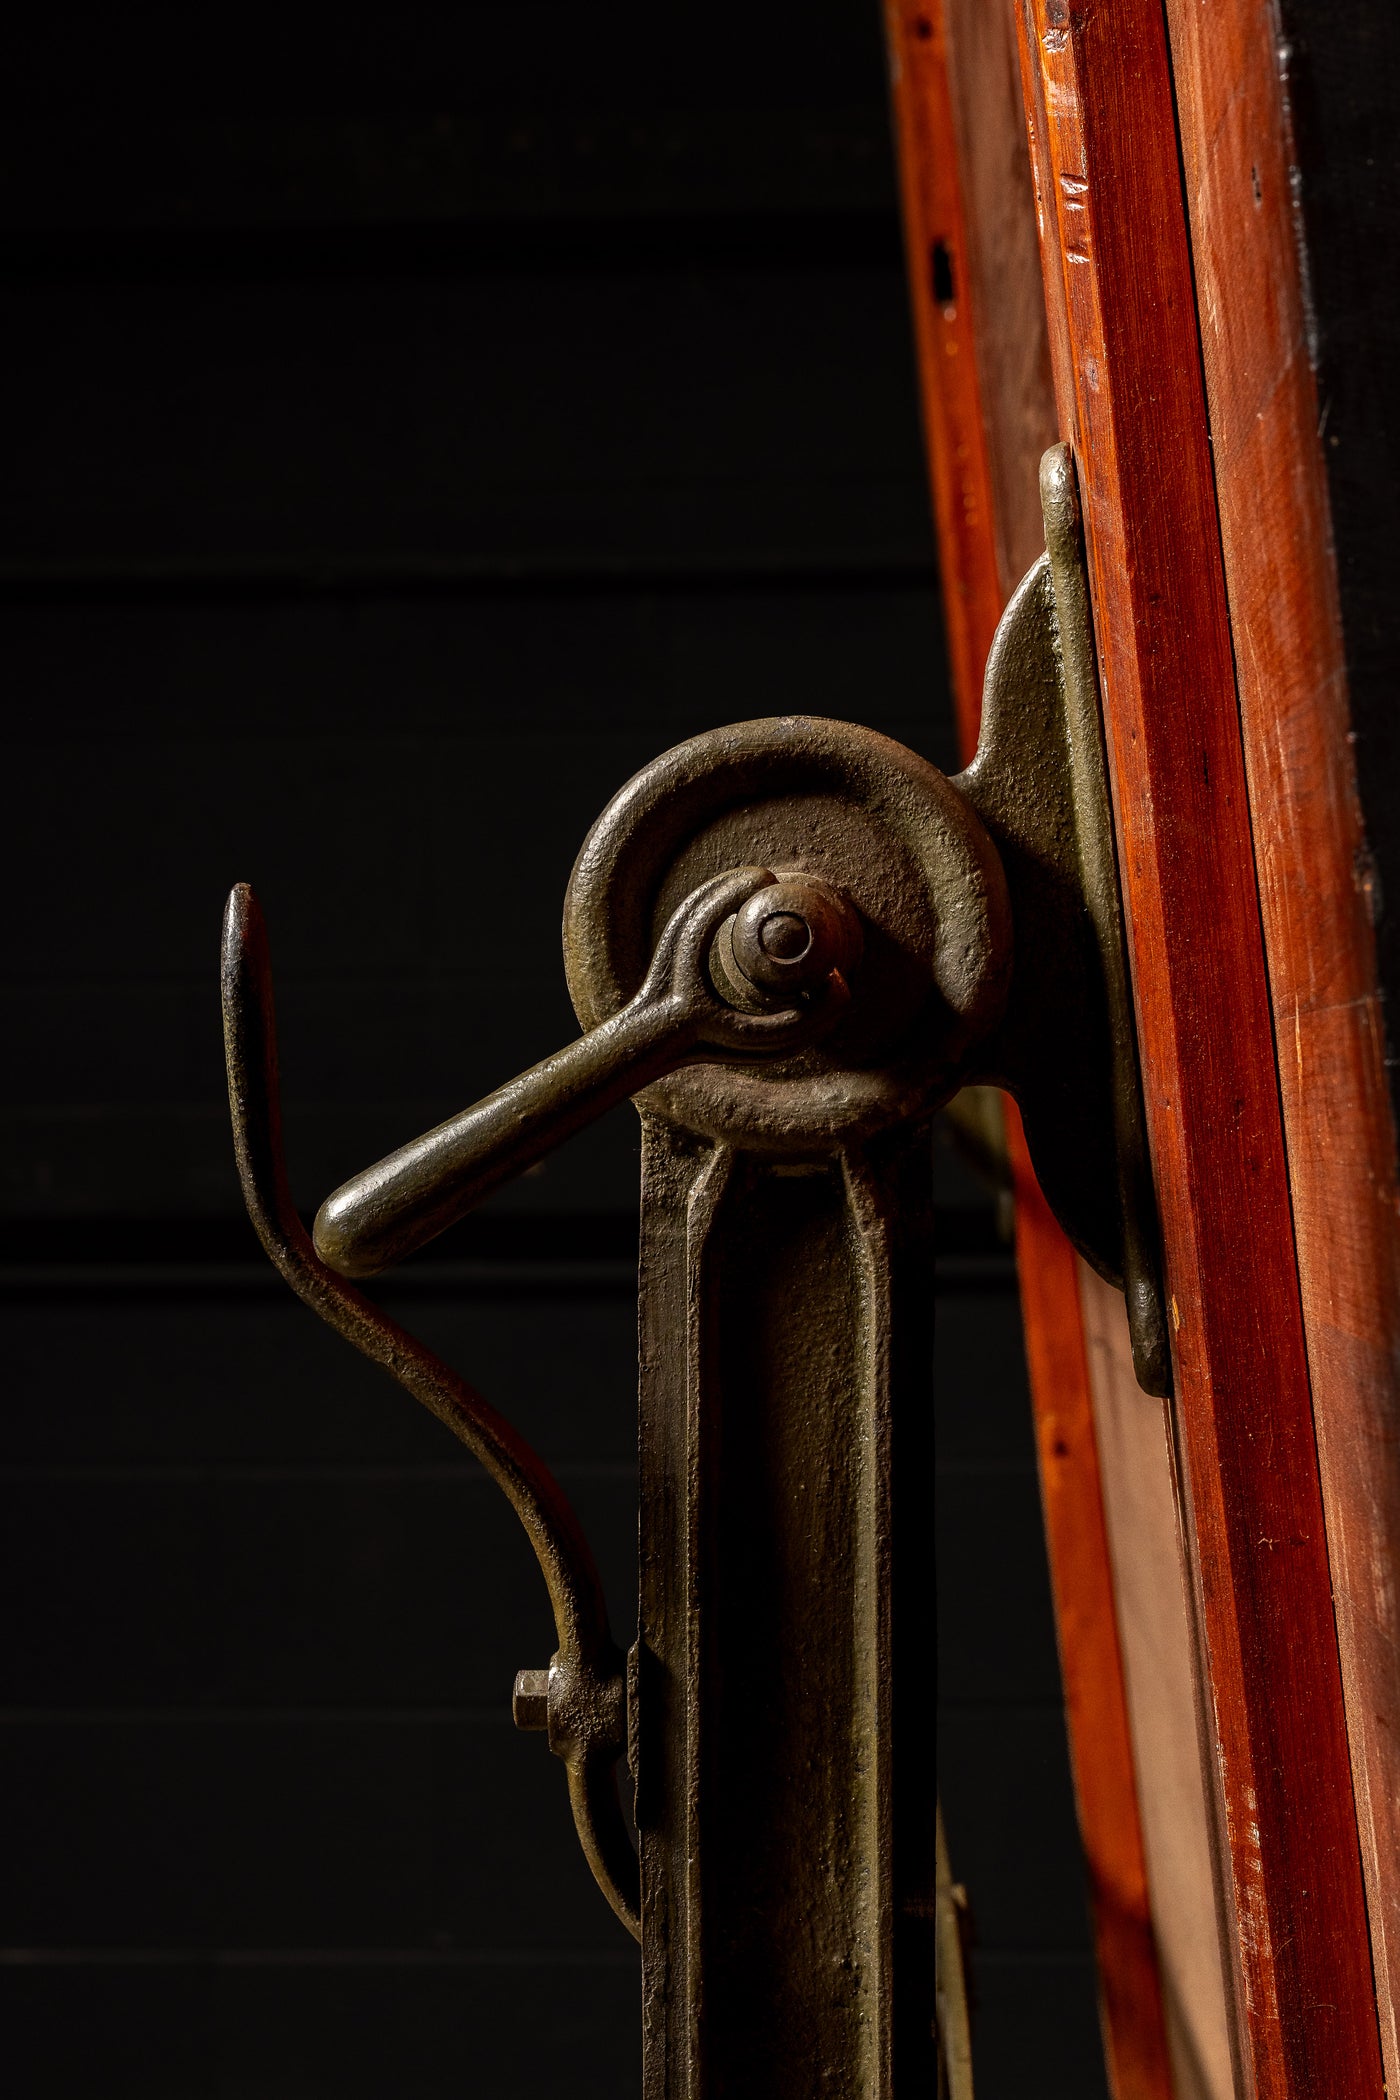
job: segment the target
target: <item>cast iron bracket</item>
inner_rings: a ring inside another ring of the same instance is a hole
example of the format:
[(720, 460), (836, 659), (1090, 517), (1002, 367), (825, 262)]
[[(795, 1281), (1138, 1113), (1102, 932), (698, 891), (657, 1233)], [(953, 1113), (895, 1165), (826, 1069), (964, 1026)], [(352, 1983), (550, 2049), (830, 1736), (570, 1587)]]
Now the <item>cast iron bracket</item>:
[(1148, 1154), (1075, 471), (1069, 446), (1060, 444), (1045, 453), (1039, 472), (1047, 549), (1016, 590), (997, 629), (986, 669), (979, 748), (974, 763), (953, 781), (997, 844), (1011, 899), (1014, 957), (1005, 1014), (969, 1066), (968, 1077), (1003, 1087), (1018, 1101), (1041, 1190), (1071, 1241), (1097, 1271), (1125, 1292), (1136, 1374), (1146, 1392), (1164, 1397), (1170, 1389), (1170, 1359), (1162, 1290), (1156, 1212)]

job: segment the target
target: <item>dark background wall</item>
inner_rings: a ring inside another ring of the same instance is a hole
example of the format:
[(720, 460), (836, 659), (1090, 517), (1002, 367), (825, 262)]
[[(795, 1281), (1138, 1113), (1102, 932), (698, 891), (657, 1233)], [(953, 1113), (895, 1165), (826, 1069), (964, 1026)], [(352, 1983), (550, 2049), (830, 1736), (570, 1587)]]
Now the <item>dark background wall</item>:
[[(948, 764), (952, 747), (874, 5), (838, 0), (805, 11), (397, 7), (334, 22), (207, 10), (49, 11), (13, 59), (0, 153), (0, 319), (7, 366), (0, 564), (9, 705), (3, 1227), (11, 1380), (4, 1418), (2, 2020), (17, 2095), (255, 2100), (637, 2090), (637, 1961), (578, 1858), (558, 1767), (508, 1720), (512, 1673), (548, 1659), (550, 1625), (529, 1550), (466, 1456), (284, 1294), (243, 1223), (227, 1137), (214, 976), (219, 909), (233, 879), (259, 887), (275, 945), (292, 1170), (302, 1202), (566, 1039), (558, 917), (573, 852), (611, 791), (666, 744), (724, 720), (794, 708), (868, 721)], [(957, 1868), (972, 1890), (982, 2100), (1103, 2091), (1011, 1268), (989, 1196), (940, 1153), (940, 1772)], [(633, 1622), (635, 1118), (624, 1109), (384, 1288), (384, 1298), (536, 1439), (576, 1500), (602, 1559), (619, 1630)]]

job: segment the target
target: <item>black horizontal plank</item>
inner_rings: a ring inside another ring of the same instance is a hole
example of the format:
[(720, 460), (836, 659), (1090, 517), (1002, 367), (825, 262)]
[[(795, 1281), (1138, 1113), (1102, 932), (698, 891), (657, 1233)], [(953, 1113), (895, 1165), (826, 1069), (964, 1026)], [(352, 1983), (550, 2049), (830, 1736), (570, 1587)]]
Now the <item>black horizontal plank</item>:
[(237, 733), (292, 744), (309, 735), (346, 741), (410, 734), (479, 740), (490, 773), (502, 778), (513, 738), (529, 733), (541, 772), (548, 769), (546, 738), (627, 733), (638, 765), (672, 742), (747, 715), (800, 712), (863, 722), (915, 744), (938, 763), (957, 769), (939, 599), (933, 568), (893, 579), (831, 569), (787, 576), (759, 569), (620, 578), (617, 590), (598, 590), (599, 576), (499, 572), (476, 594), (424, 598), (401, 592), (296, 595), (249, 602), (212, 593), (131, 603), (101, 599), (95, 575), (76, 579), (92, 595), (61, 606), (12, 604), (5, 615), (10, 744), (28, 763), (60, 766), (78, 733), (119, 745), (164, 738), (180, 749), (225, 745)]
[(686, 250), (705, 231), (726, 250), (770, 229), (828, 244), (852, 223), (888, 242), (898, 236), (887, 108), (877, 83), (870, 101), (826, 107), (593, 108), (460, 111), (342, 115), (314, 111), (223, 119), (170, 110), (133, 120), (7, 124), (0, 146), (0, 248), (62, 262), (85, 254), (140, 254), (154, 238), (183, 236), (195, 269), (208, 269), (210, 252), (276, 236), (360, 236), (379, 250), (409, 248), (425, 235), (521, 242), (538, 255), (542, 236), (570, 256), (570, 242), (644, 241), (658, 220), (667, 223), (656, 254), (670, 243)]
[(19, 1947), (344, 1948), (611, 1951), (630, 1944), (593, 1882), (572, 1829), (564, 1771), (541, 1737), (522, 1737), (509, 1723), (446, 1719), (304, 1716), (9, 1721), (0, 1727), (0, 1844), (7, 1864), (0, 1893), (0, 1944)]
[[(325, 974), (309, 980), (292, 965), (279, 972), (279, 1016), (293, 1146), (310, 1121), (348, 1110), (363, 1127), (351, 1144), (397, 1145), (578, 1036), (554, 942), (511, 979), (500, 972), (501, 933), (484, 927), (480, 968), (423, 970), (424, 927), (406, 917), (389, 927), (382, 906), (366, 909), (362, 957), (382, 964), (375, 983), (354, 968), (354, 930), (346, 925)], [(153, 929), (149, 965), (102, 952), (103, 920), (70, 929), (69, 951), (78, 967), (65, 974), (59, 963), (40, 980), (0, 982), (0, 1026), (16, 1023), (9, 1082), (29, 1112), (103, 1101), (117, 1113), (183, 1109), (216, 1101), (224, 1065), (220, 1017), (209, 996), (209, 927), (218, 927), (222, 903), (207, 885), (203, 971), (169, 975), (173, 946)], [(394, 930), (402, 931), (405, 954), (398, 969), (387, 954)], [(549, 900), (537, 894), (521, 901), (543, 919)], [(193, 914), (171, 910), (173, 933)], [(366, 1161), (349, 1156), (339, 1177)], [(259, 886), (272, 918), (273, 896)]]
[[(0, 1144), (5, 1156), (4, 1209), (22, 1249), (31, 1222), (114, 1220), (117, 1229), (107, 1254), (123, 1260), (125, 1220), (141, 1220), (238, 1219), (243, 1215), (218, 1064), (219, 1038), (212, 1033), (193, 1076), (209, 1075), (199, 1104), (176, 1099), (130, 1106), (114, 1100), (12, 1109), (0, 1117)], [(495, 1195), (477, 1216), (471, 1243), (488, 1255), (510, 1254), (519, 1244), (512, 1220), (534, 1216), (551, 1221), (542, 1228), (556, 1246), (575, 1220), (574, 1246), (606, 1204), (610, 1248), (635, 1235), (638, 1143), (636, 1113), (626, 1105), (549, 1156), (541, 1174), (524, 1176)], [(287, 1150), (294, 1194), (308, 1214), (342, 1181), (530, 1064), (558, 1037), (464, 1081), (450, 1096), (331, 1109), (290, 1096), (287, 1101)], [(152, 1059), (168, 1055), (168, 1044), (152, 1033)], [(314, 1057), (301, 1068), (314, 1081)], [(97, 1093), (103, 1076), (95, 1073), (90, 1090)]]
[[(139, 1298), (219, 1301), (281, 1298), (286, 1287), (272, 1272), (245, 1215), (31, 1218), (0, 1219), (0, 1304), (125, 1304)], [(497, 1297), (506, 1302), (626, 1296), (630, 1301), (635, 1287), (636, 1205), (626, 1212), (475, 1212), (392, 1274), (392, 1288), (406, 1288), (410, 1298)], [(970, 1201), (960, 1185), (957, 1200), (936, 1205), (939, 1253), (936, 1289), (1004, 1300), (1014, 1294), (1014, 1268), (1007, 1238), (990, 1200)]]
[(670, 580), (625, 577), (616, 590), (596, 591), (596, 577), (515, 577), (530, 588), (525, 604), (502, 576), (479, 594), (430, 598), (400, 594), (302, 595), (245, 603), (219, 595), (39, 605), (10, 605), (5, 615), (11, 746), (58, 767), (80, 733), (120, 745), (161, 736), (184, 748), (219, 747), (240, 733), (291, 744), (310, 734), (337, 740), (426, 734), (480, 739), (498, 776), (513, 738), (628, 733), (646, 757), (687, 736), (748, 714), (816, 714), (865, 723), (912, 742), (950, 770), (957, 767), (936, 578), (931, 568), (896, 580), (818, 570), (803, 577), (731, 570)]
[(587, 14), (561, 0), (540, 0), (528, 10), (500, 3), (445, 7), (432, 0), (401, 0), (393, 8), (368, 6), (338, 20), (332, 37), (317, 11), (210, 2), (195, 18), (169, 0), (154, 0), (124, 22), (82, 0), (58, 0), (18, 22), (10, 46), (9, 89), (18, 113), (59, 112), (75, 126), (165, 126), (267, 118), (283, 122), (393, 116), (419, 120), (445, 113), (556, 112), (564, 122), (612, 112), (651, 122), (658, 110), (707, 112), (735, 108), (774, 114), (882, 101), (886, 72), (878, 14), (852, 0), (810, 0), (798, 31), (778, 0), (720, 0), (704, 9), (679, 5), (661, 13), (639, 0), (619, 0)]
[[(17, 1276), (6, 1292), (5, 1318), (12, 1404), (5, 1414), (0, 1464), (12, 1467), (287, 1465), (409, 1466), (444, 1462), (453, 1448), (447, 1431), (303, 1307), (262, 1260), (219, 1268), (169, 1262), (123, 1270), (80, 1264)], [(629, 1463), (635, 1454), (636, 1330), (634, 1268), (621, 1259), (600, 1275), (592, 1262), (557, 1263), (533, 1280), (524, 1261), (494, 1280), (487, 1262), (468, 1271), (428, 1264), (420, 1286), (411, 1270), (373, 1287), (385, 1308), (478, 1386), (554, 1464)], [(1005, 1253), (938, 1264), (935, 1349), (938, 1422), (968, 1412), (970, 1448), (1016, 1483), (1033, 1474), (1027, 1405), (1005, 1335), (1020, 1353), (1014, 1283)], [(592, 1250), (597, 1221), (582, 1220), (581, 1233)]]
[[(99, 1469), (87, 1475), (0, 1472), (0, 1678), (7, 1703), (24, 1707), (459, 1706), (507, 1714), (516, 1671), (546, 1665), (557, 1643), (544, 1584), (520, 1522), (499, 1490), (444, 1434), (436, 1462), (396, 1473), (379, 1468)], [(633, 1466), (566, 1468), (563, 1483), (600, 1566), (623, 1647), (635, 1625), (636, 1482)]]
[[(599, 809), (638, 766), (725, 711), (754, 713), (793, 706), (865, 719), (941, 756), (948, 729), (932, 599), (921, 591), (840, 598), (778, 597), (520, 605), (29, 610), (10, 623), (27, 784), (7, 831), (7, 852), (30, 901), (7, 955), (13, 1058), (4, 1204), (12, 1217), (236, 1213), (212, 975), (214, 934), (228, 884), (252, 876), (270, 916), (289, 1104), (288, 1139), (299, 1196), (311, 1208), (344, 1175), (543, 1056), (575, 1032), (557, 949), (560, 906), (573, 855)], [(624, 1113), (610, 1137), (588, 1137), (505, 1198), (505, 1208), (626, 1210), (636, 1186), (634, 1123)], [(52, 849), (79, 837), (84, 854)], [(498, 903), (508, 869), (510, 909)]]
[[(19, 872), (45, 867), (6, 956), (6, 974), (31, 981), (98, 973), (136, 980), (207, 971), (213, 925), (233, 879), (254, 879), (269, 911), (276, 969), (326, 980), (340, 974), (491, 973), (504, 1006), (524, 979), (556, 986), (558, 1026), (568, 1024), (558, 938), (564, 890), (576, 851), (600, 810), (637, 770), (689, 735), (754, 716), (798, 712), (859, 721), (948, 762), (951, 731), (932, 595), (905, 591), (827, 604), (777, 599), (533, 606), (223, 608), (219, 611), (30, 609), (7, 622), (12, 695), (25, 787), (6, 833), (5, 858)], [(85, 854), (52, 849), (81, 838)], [(508, 878), (510, 911), (497, 901)]]
[(491, 2100), (632, 2100), (640, 2091), (640, 1986), (635, 1952), (578, 1959), (460, 1960), (442, 1952), (408, 1961), (376, 1952), (355, 1959), (216, 1956), (0, 1964), (0, 2011), (11, 2090), (35, 2100), (91, 2100), (96, 2067), (104, 2100), (384, 2100), (458, 2100), (466, 2092)]
[(8, 283), (0, 305), (11, 365), (0, 559), (26, 563), (171, 560), (440, 559), (563, 563), (582, 545), (602, 564), (649, 550), (654, 559), (738, 562), (776, 550), (785, 561), (928, 560), (932, 534), (921, 466), (903, 283), (894, 265), (882, 272), (857, 269), (481, 275), (469, 269), (440, 278), (193, 280), (180, 271), (142, 282)]
[[(569, 869), (591, 822), (648, 747), (641, 734), (554, 737), (545, 764), (526, 723), (513, 735), (472, 733), (468, 721), (459, 733), (422, 736), (385, 727), (376, 734), (274, 736), (229, 724), (223, 738), (88, 736), (36, 772), (8, 852), (17, 856), (66, 830), (85, 840), (85, 856), (52, 861), (7, 961), (11, 979), (166, 981), (175, 973), (205, 974), (216, 951), (223, 901), (233, 880), (251, 880), (264, 901), (279, 980), (388, 979), (455, 975), (462, 1016), (455, 1042), (466, 1049), (489, 984), (506, 1015), (522, 982), (554, 986), (553, 1036), (535, 1054), (557, 1047), (570, 1023), (558, 927)], [(343, 1011), (339, 1043), (322, 1041), (316, 1058), (353, 1056), (358, 1029), (375, 1023), (369, 1000), (360, 1014)], [(379, 1099), (436, 1092), (378, 1080)]]
[(666, 274), (712, 271), (874, 271), (886, 276), (901, 266), (903, 249), (885, 160), (876, 160), (876, 181), (848, 201), (790, 194), (792, 209), (764, 210), (739, 192), (731, 209), (714, 209), (714, 197), (701, 192), (698, 210), (647, 192), (644, 176), (634, 193), (619, 185), (602, 198), (559, 199), (542, 210), (527, 197), (473, 206), (427, 189), (411, 201), (423, 215), (406, 219), (392, 201), (382, 213), (372, 199), (291, 200), (286, 209), (237, 187), (220, 212), (220, 199), (180, 199), (152, 184), (149, 199), (113, 197), (107, 216), (95, 189), (59, 204), (52, 191), (0, 217), (0, 269), (11, 284), (155, 285), (177, 274), (191, 284), (449, 281), (472, 276)]
[[(247, 1216), (137, 1217), (128, 1214), (79, 1218), (25, 1218), (0, 1221), (0, 1301), (11, 1304), (55, 1298), (124, 1305), (136, 1294), (213, 1299), (281, 1298), (286, 1288), (268, 1264)], [(406, 1276), (415, 1295), (535, 1301), (557, 1295), (562, 1300), (634, 1293), (637, 1233), (634, 1211), (578, 1213), (473, 1213), (395, 1275), (396, 1285)]]
[[(79, 1244), (91, 1247), (91, 1232), (105, 1232), (104, 1260), (136, 1258), (152, 1227), (167, 1235), (188, 1219), (231, 1225), (243, 1216), (225, 1109), (211, 1081), (204, 1105), (176, 1101), (133, 1108), (101, 1101), (0, 1113), (0, 1143), (5, 1155), (3, 1202), (8, 1242), (23, 1259), (40, 1258), (53, 1228), (62, 1246), (71, 1226)], [(605, 1246), (611, 1251), (634, 1239), (638, 1188), (636, 1117), (624, 1107), (550, 1156), (543, 1174), (514, 1182), (485, 1204), (464, 1236), (465, 1247), (484, 1258), (513, 1258), (523, 1242), (566, 1252), (584, 1245), (601, 1203), (608, 1203)], [(350, 1174), (461, 1108), (504, 1075), (498, 1067), (455, 1093), (420, 1103), (368, 1103), (361, 1109), (322, 1109), (294, 1097), (287, 1103), (287, 1145), (293, 1192), (307, 1213)], [(940, 1244), (952, 1254), (994, 1254), (1005, 1244), (992, 1203), (962, 1201), (961, 1191), (939, 1216)], [(504, 1070), (515, 1072), (533, 1060), (523, 1056)]]
[[(457, 1448), (448, 1431), (302, 1306), (262, 1261), (181, 1290), (168, 1269), (157, 1293), (142, 1291), (137, 1279), (87, 1295), (79, 1272), (60, 1290), (9, 1302), (5, 1315), (13, 1406), (6, 1411), (0, 1461), (11, 1466), (191, 1465), (427, 1465), (449, 1462)], [(435, 1294), (406, 1294), (389, 1282), (376, 1288), (385, 1307), (473, 1382), (554, 1464), (630, 1463), (635, 1455), (636, 1355), (635, 1282), (587, 1281), (559, 1279), (533, 1290), (519, 1277), (504, 1294), (482, 1276), (467, 1284), (451, 1278)]]
[(636, 548), (612, 554), (583, 547), (534, 553), (349, 552), (334, 550), (267, 556), (252, 550), (212, 556), (106, 554), (41, 560), (0, 559), (0, 605), (13, 608), (63, 606), (84, 609), (156, 605), (166, 614), (183, 607), (212, 608), (330, 600), (362, 605), (386, 597), (419, 606), (432, 601), (630, 600), (659, 591), (671, 597), (710, 601), (718, 597), (764, 598), (794, 594), (828, 600), (887, 592), (934, 592), (936, 577), (930, 550), (891, 549), (877, 545), (844, 547), (829, 561), (799, 549), (675, 550)]

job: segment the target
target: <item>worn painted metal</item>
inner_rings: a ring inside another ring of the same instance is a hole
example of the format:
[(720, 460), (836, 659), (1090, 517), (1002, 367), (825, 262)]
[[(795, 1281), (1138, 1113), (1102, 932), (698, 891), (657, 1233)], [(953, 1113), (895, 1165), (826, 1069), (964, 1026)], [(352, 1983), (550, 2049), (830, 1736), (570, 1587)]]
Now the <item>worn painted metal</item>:
[[(515, 1681), (516, 1721), (545, 1731), (566, 1766), (583, 1848), (609, 1901), (643, 1943), (646, 2100), (807, 2100), (935, 2089), (938, 1850), (932, 1768), (931, 1541), (925, 1511), (932, 1425), (930, 1116), (965, 1083), (999, 1083), (1020, 1100), (1043, 1188), (1076, 1245), (1128, 1293), (1141, 1378), (1162, 1390), (1166, 1352), (1071, 460), (1060, 447), (1042, 468), (1048, 549), (1012, 599), (991, 653), (978, 758), (952, 782), (899, 744), (847, 724), (790, 716), (718, 729), (664, 754), (615, 796), (580, 851), (566, 902), (563, 946), (581, 1040), (334, 1192), (309, 1238), (291, 1205), (281, 1158), (269, 975), (257, 907), (245, 889), (229, 900), (224, 961), (231, 1104), (248, 1207), (272, 1257), (305, 1300), (452, 1426), (504, 1487), (532, 1539), (554, 1602), (559, 1651)], [(640, 1336), (641, 1563), (638, 1637), (623, 1669), (578, 1525), (545, 1468), (489, 1407), (346, 1283), (403, 1256), (624, 1095), (636, 1096), (644, 1127)], [(624, 1830), (612, 1773), (625, 1749), (634, 1781), (640, 1868)]]

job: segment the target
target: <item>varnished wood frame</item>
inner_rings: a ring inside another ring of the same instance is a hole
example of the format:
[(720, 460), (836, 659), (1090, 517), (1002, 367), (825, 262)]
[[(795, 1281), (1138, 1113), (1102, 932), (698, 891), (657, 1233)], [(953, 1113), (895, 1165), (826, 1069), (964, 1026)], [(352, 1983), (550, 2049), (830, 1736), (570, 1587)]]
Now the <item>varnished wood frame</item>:
[(991, 458), (978, 371), (967, 225), (950, 97), (943, 0), (887, 0), (886, 10), (907, 267), (930, 480), (934, 502), (950, 678), (960, 749), (966, 762), (977, 748), (984, 666), (996, 625), (1016, 578), (999, 559)]
[[(1398, 2081), (1394, 1971), (1400, 1931), (1396, 1585), (1387, 1577), (1400, 1556), (1400, 1430), (1396, 1400), (1400, 1294), (1394, 1139), (1384, 1075), (1367, 892), (1368, 864), (1354, 792), (1315, 390), (1306, 355), (1305, 311), (1289, 184), (1292, 152), (1273, 12), (1257, 0), (1223, 0), (1205, 12), (1168, 0), (1180, 141), (1212, 435), (1225, 586), (1235, 654), (1270, 998), (1280, 1045), (1279, 1072), (1288, 1174), (1375, 1963), (1374, 1985), (1392, 2090)], [(942, 25), (925, 9), (895, 5), (890, 12), (907, 189), (910, 151), (923, 156), (925, 196), (910, 196), (911, 274), (930, 409), (971, 367), (933, 354), (960, 318), (969, 349), (973, 324), (965, 286), (959, 315), (930, 313), (926, 257), (913, 244), (943, 212), (959, 238), (956, 156), (942, 168), (910, 118), (911, 80), (954, 136), (938, 71)], [(945, 416), (940, 521), (945, 563), (963, 586), (948, 604), (963, 692), (978, 645), (968, 648), (967, 562), (947, 555), (970, 527), (997, 544), (1002, 592), (1009, 573), (1004, 526), (1017, 507), (994, 482), (999, 456), (983, 471), (987, 505), (954, 501), (969, 455)], [(1081, 35), (1081, 85), (1096, 85), (1083, 23), (1044, 18), (1025, 43), (1032, 113), (1043, 33), (1048, 58), (1064, 53), (1070, 29)], [(1242, 2073), (1262, 2090), (1313, 2075), (1305, 2060), (1289, 2068), (1290, 2036), (1262, 2062), (1250, 2033)], [(1060, 396), (1075, 429), (1072, 316), (1061, 301), (1056, 345)], [(1016, 290), (998, 276), (994, 341), (1025, 337)], [(1134, 81), (1142, 106), (1166, 109), (1161, 66)], [(1016, 409), (1000, 400), (1002, 452), (1016, 453)], [(984, 33), (986, 11), (959, 9), (959, 33)], [(1355, 1947), (1355, 1912), (1337, 1931)], [(1033, 1356), (1037, 1316), (1026, 1306)]]
[(1371, 875), (1354, 777), (1344, 658), (1328, 515), (1322, 414), (1311, 364), (1293, 193), (1296, 160), (1274, 9), (1258, 0), (1215, 0), (1210, 9), (1166, 0), (1215, 473), (1278, 1061), (1299, 1272), (1368, 1907), (1375, 1986), (1388, 2088), (1400, 2092), (1400, 1543), (1400, 1203), (1370, 908)]
[[(1039, 284), (1018, 223), (1030, 200), (995, 176), (986, 195), (976, 195), (977, 169), (961, 165), (948, 69), (943, 0), (888, 0), (887, 17), (911, 300), (938, 536), (951, 675), (962, 751), (969, 759), (976, 747), (985, 656), (1006, 598), (1041, 547), (1036, 473), (1040, 451), (1055, 435)], [(1090, 1888), (1106, 2054), (1115, 2100), (1170, 2100), (1173, 2088), (1151, 1909), (1099, 1463), (1077, 1259), (1039, 1192), (1014, 1108), (1008, 1103), (1007, 1136), (1016, 1188), (1018, 1266), (1051, 1580), (1059, 1638), (1071, 1761)], [(995, 323), (979, 312), (965, 186), (972, 177), (983, 270), (995, 275), (1000, 305)], [(965, 111), (969, 125), (1016, 151), (1019, 109)], [(977, 354), (999, 352), (988, 403)], [(968, 67), (966, 78), (997, 84), (999, 68)]]
[[(1057, 403), (1080, 464), (1135, 993), (1175, 1334), (1178, 1439), (1191, 1561), (1207, 1658), (1244, 2090), (1270, 2099), (1371, 2100), (1382, 2092), (1382, 2071), (1309, 1371), (1309, 1350), (1288, 1172), (1317, 1148), (1289, 1153), (1274, 1042), (1277, 903), (1286, 892), (1268, 840), (1303, 881), (1316, 845), (1279, 826), (1291, 802), (1255, 806), (1264, 904), (1256, 877), (1249, 791), (1262, 777), (1258, 750), (1247, 772), (1205, 390), (1165, 18), (1156, 0), (1120, 0), (1110, 9), (1070, 11), (1057, 0), (1021, 0), (1025, 89), (1032, 136)], [(1197, 180), (1215, 144), (1197, 135)]]

